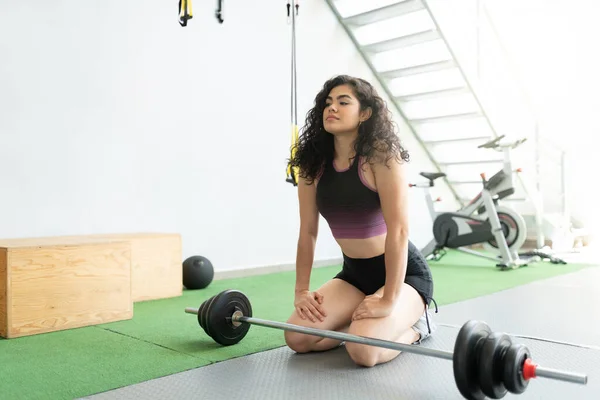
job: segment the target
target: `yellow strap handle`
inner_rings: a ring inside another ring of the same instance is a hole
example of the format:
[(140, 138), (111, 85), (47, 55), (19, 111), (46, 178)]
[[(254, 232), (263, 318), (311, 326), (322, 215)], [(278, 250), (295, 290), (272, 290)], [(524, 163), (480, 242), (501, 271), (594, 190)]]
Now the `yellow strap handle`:
[(179, 21), (180, 25), (184, 27), (187, 26), (187, 22), (188, 20), (193, 18), (192, 5), (192, 0), (179, 0)]
[[(295, 28), (299, 5), (297, 4), (299, 0), (292, 0), (292, 4), (289, 0), (287, 2), (287, 12), (288, 22), (291, 22), (292, 27), (291, 64), (292, 73), (291, 86), (291, 108), (292, 130), (292, 137), (290, 150), (291, 160), (295, 157), (299, 134), (297, 119), (297, 112), (296, 69), (296, 32)], [(298, 186), (299, 172), (299, 167), (291, 167), (291, 162), (289, 162), (287, 168), (287, 175), (286, 182), (292, 183), (294, 186)], [(295, 13), (293, 9), (295, 6)]]
[[(294, 186), (298, 186), (298, 175), (299, 171), (298, 167), (292, 167), (290, 162), (288, 162), (287, 171), (287, 177), (286, 181), (293, 184)], [(298, 126), (294, 125), (292, 128), (292, 144), (290, 148), (290, 159), (294, 158), (296, 151), (296, 145), (298, 141), (299, 133)]]

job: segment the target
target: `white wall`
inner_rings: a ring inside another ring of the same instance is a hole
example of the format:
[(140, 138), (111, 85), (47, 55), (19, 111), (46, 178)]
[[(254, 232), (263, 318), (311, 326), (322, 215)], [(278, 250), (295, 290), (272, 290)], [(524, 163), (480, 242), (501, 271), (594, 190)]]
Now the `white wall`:
[[(214, 17), (215, 2), (194, 2), (194, 17), (185, 29), (178, 25), (175, 2), (150, 1), (124, 2), (115, 0), (82, 4), (57, 0), (50, 2), (0, 2), (0, 238), (138, 231), (165, 231), (182, 233), (184, 257), (198, 253), (211, 257), (217, 271), (294, 262), (298, 225), (296, 190), (284, 180), (290, 137), (290, 27), (287, 22), (284, 2), (225, 2), (225, 23), (220, 26)], [(371, 74), (324, 1), (302, 1), (297, 31), (299, 100), (298, 113), (300, 125), (324, 81), (336, 74), (346, 73), (372, 79)], [(411, 201), (412, 239), (423, 245), (430, 236), (429, 218), (417, 192)], [(408, 130), (401, 123), (401, 136), (412, 154), (411, 177), (429, 166)], [(320, 260), (341, 256), (323, 220), (315, 259)]]

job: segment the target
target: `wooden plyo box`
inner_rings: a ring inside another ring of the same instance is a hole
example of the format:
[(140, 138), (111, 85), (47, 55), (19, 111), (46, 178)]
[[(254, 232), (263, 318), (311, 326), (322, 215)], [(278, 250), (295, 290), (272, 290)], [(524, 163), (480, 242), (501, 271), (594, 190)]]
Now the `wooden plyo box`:
[(182, 296), (183, 285), (182, 254), (182, 244), (181, 235), (174, 233), (121, 233), (119, 234), (103, 234), (87, 235), (88, 238), (120, 242), (125, 240), (131, 244), (132, 275), (132, 297), (134, 302)]
[(109, 241), (104, 239), (82, 236), (0, 240), (0, 337), (12, 338), (129, 319), (133, 317), (131, 244), (126, 241)]

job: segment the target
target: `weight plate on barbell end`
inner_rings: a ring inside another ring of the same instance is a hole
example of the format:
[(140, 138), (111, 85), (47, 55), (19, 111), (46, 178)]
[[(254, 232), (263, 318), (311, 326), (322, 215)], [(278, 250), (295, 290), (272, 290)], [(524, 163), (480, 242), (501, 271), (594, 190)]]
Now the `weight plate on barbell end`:
[(214, 325), (211, 322), (211, 314), (214, 306), (217, 302), (220, 297), (226, 292), (224, 291), (212, 297), (209, 302), (205, 310), (203, 317), (203, 321), (205, 328), (206, 333), (212, 338), (214, 339), (213, 334)]
[(502, 398), (506, 395), (507, 391), (503, 381), (504, 361), (504, 355), (512, 343), (510, 336), (504, 333), (493, 332), (483, 341), (479, 353), (479, 367), (478, 372), (479, 382), (482, 392), (491, 399), (498, 399)]
[(519, 344), (514, 344), (509, 347), (504, 357), (504, 366), (503, 377), (504, 383), (508, 391), (515, 394), (522, 394), (527, 388), (529, 381), (524, 379), (523, 374), (523, 367), (526, 359), (531, 358), (531, 354), (529, 350), (525, 345)]
[(215, 297), (213, 295), (212, 297), (208, 299), (201, 303), (200, 307), (198, 309), (197, 317), (199, 325), (203, 328), (205, 332), (207, 332), (206, 331), (205, 327), (204, 329), (203, 316), (208, 303)]
[(207, 328), (207, 324), (206, 319), (207, 311), (210, 305), (214, 300), (217, 295), (214, 295), (208, 299), (203, 302), (199, 308), (198, 311), (197, 317), (199, 325), (202, 327), (206, 334), (210, 336), (210, 334)]
[(454, 347), (453, 358), (453, 368), (454, 376), (457, 387), (464, 398), (472, 400), (484, 400), (485, 396), (480, 387), (478, 373), (479, 361), (479, 357), (482, 341), (490, 335), (491, 329), (486, 323), (481, 321), (472, 320), (465, 323), (461, 328), (457, 336)]
[(241, 292), (236, 290), (226, 290), (218, 295), (210, 305), (207, 314), (207, 326), (211, 337), (218, 343), (226, 346), (236, 344), (245, 337), (250, 327), (248, 323), (242, 323), (236, 327), (230, 319), (235, 311), (241, 311), (244, 317), (252, 317), (252, 310), (250, 302), (246, 296)]

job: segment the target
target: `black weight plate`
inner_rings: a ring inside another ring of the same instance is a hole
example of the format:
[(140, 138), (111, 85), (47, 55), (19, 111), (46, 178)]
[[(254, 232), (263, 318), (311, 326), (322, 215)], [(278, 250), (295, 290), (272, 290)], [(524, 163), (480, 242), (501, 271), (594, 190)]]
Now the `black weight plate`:
[(202, 303), (199, 309), (197, 317), (199, 325), (203, 328), (206, 334), (210, 336), (210, 334), (207, 328), (206, 316), (211, 303), (212, 303), (217, 295), (214, 295)]
[(481, 389), (478, 381), (479, 355), (480, 350), (483, 339), (487, 338), (491, 332), (490, 327), (485, 323), (481, 321), (472, 320), (465, 323), (461, 328), (455, 342), (453, 357), (453, 367), (455, 380), (457, 387), (464, 398), (472, 400), (484, 400), (485, 396)]
[(523, 378), (523, 366), (526, 359), (531, 358), (531, 354), (529, 350), (526, 346), (519, 344), (513, 344), (507, 351), (505, 356), (503, 377), (504, 383), (508, 391), (515, 394), (521, 394), (526, 390), (529, 382)]
[(507, 390), (503, 382), (504, 360), (504, 355), (512, 343), (510, 336), (506, 334), (493, 332), (482, 343), (479, 355), (479, 369), (478, 374), (480, 386), (484, 394), (490, 398), (495, 399), (503, 398), (506, 394)]
[(251, 305), (247, 297), (239, 291), (235, 290), (226, 290), (218, 295), (210, 305), (207, 315), (207, 326), (209, 331), (209, 335), (218, 343), (226, 346), (235, 344), (242, 340), (246, 335), (249, 329), (250, 325), (246, 323), (241, 323), (238, 327), (234, 326), (228, 318), (237, 310), (241, 311), (244, 316), (251, 317), (252, 313)]
[(208, 302), (211, 301), (212, 297), (203, 302), (198, 309), (197, 319), (199, 324), (204, 330), (206, 333), (206, 329), (204, 327), (203, 319), (203, 315), (205, 312)]
[(208, 303), (207, 307), (203, 316), (203, 321), (205, 325), (205, 329), (208, 335), (214, 339), (213, 334), (214, 327), (211, 323), (211, 315), (214, 311), (215, 304), (218, 300), (225, 292), (225, 290), (212, 297)]
[(221, 293), (218, 294), (213, 296), (203, 303), (203, 312), (198, 314), (198, 320), (201, 325), (208, 336), (211, 336), (209, 323), (208, 320), (208, 314), (210, 309), (212, 305), (215, 300)]

